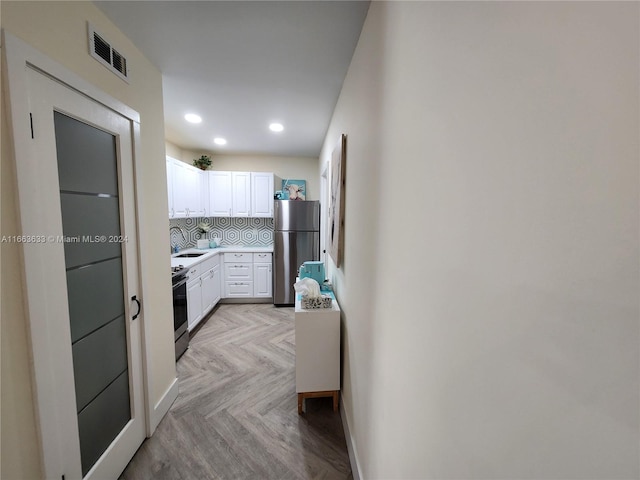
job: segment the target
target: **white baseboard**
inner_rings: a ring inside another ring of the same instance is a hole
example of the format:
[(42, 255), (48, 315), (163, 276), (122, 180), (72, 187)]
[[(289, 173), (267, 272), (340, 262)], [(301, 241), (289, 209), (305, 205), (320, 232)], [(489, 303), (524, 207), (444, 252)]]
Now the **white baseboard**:
[(348, 423), (347, 417), (345, 413), (342, 394), (340, 397), (340, 414), (343, 426), (348, 453), (352, 471), (352, 475), (354, 480), (361, 480), (359, 464), (353, 440)]
[(179, 394), (178, 380), (176, 377), (161, 398), (156, 404), (153, 409), (150, 416), (150, 422), (148, 434), (148, 438), (152, 435), (160, 422), (164, 417)]

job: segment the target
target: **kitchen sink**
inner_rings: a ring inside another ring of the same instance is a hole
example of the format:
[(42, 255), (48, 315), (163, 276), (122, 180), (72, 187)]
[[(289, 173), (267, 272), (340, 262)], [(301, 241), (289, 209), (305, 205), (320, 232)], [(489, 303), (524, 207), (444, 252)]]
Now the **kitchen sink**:
[(203, 255), (206, 253), (184, 253), (182, 254), (177, 255), (173, 258), (187, 258), (198, 257)]

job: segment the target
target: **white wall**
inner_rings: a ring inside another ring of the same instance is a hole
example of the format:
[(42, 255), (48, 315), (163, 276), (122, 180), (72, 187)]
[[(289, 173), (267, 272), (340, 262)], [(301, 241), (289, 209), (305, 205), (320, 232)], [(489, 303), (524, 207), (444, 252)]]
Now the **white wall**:
[(372, 2), (320, 157), (321, 168), (329, 160), (340, 133), (348, 134), (344, 266), (331, 272), (343, 313), (343, 402), (362, 478), (484, 479), (635, 478), (639, 476), (639, 197), (639, 3), (593, 2)]
[[(136, 173), (142, 182), (140, 218), (142, 273), (145, 282), (144, 301), (145, 341), (148, 346), (147, 359), (148, 404), (154, 408), (175, 379), (170, 277), (168, 273), (169, 261), (165, 242), (156, 242), (158, 238), (166, 238), (168, 230), (163, 110), (162, 97), (162, 79), (160, 73), (112, 23), (90, 2), (22, 2), (2, 1), (1, 6), (2, 27), (99, 88), (139, 112), (141, 117), (141, 168)], [(19, 247), (2, 243), (2, 250), (2, 456), (1, 477), (9, 479), (42, 478), (39, 455), (29, 362), (30, 357), (26, 315), (22, 303), (21, 280), (23, 276)], [(7, 125), (3, 90), (2, 155), (2, 235), (20, 234), (14, 191), (16, 187), (13, 152), (10, 147), (10, 132)], [(125, 83), (88, 55), (86, 21), (89, 21), (127, 56), (132, 73), (130, 84)]]

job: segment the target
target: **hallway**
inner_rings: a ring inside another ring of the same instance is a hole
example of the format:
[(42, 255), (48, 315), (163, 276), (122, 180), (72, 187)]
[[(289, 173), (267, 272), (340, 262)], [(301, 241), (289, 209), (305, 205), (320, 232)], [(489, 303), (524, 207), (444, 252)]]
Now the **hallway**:
[(340, 415), (332, 412), (331, 398), (307, 399), (305, 416), (298, 416), (295, 386), (295, 342), (293, 308), (276, 308), (268, 304), (222, 304), (214, 311), (191, 340), (190, 347), (178, 363), (180, 394), (152, 437), (144, 442), (120, 478), (126, 480), (165, 479), (169, 480), (212, 479), (352, 479)]

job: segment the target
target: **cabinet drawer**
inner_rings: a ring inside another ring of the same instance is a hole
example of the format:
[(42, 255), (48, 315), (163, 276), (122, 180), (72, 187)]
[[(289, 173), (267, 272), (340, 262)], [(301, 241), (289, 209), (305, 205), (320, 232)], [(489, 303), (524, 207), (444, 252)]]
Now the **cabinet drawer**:
[(203, 272), (203, 270), (201, 264), (197, 264), (199, 265), (195, 265), (190, 268), (187, 274), (189, 281), (190, 282), (191, 282), (199, 277)]
[(253, 282), (249, 281), (245, 282), (225, 282), (225, 296), (230, 298), (237, 297), (253, 297)]
[(253, 263), (225, 263), (225, 281), (248, 280), (253, 280)]
[(230, 252), (226, 252), (224, 255), (224, 261), (229, 263), (234, 262), (240, 262), (244, 263), (249, 262), (249, 263), (253, 262), (253, 258), (252, 253), (242, 253), (238, 252), (234, 253)]
[(200, 274), (203, 274), (207, 272), (212, 269), (214, 265), (214, 261), (215, 257), (206, 260), (200, 263), (198, 266), (200, 269)]
[(253, 262), (256, 263), (271, 263), (272, 261), (272, 254), (270, 253), (253, 253)]

